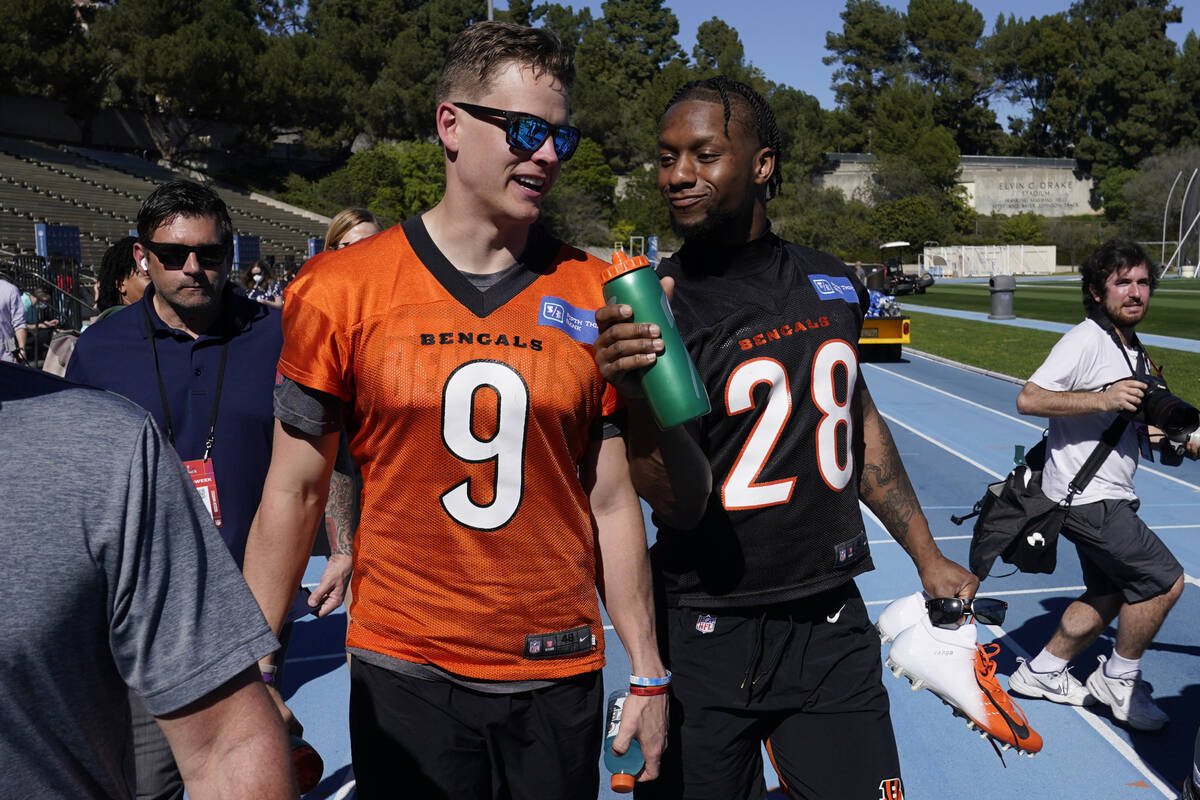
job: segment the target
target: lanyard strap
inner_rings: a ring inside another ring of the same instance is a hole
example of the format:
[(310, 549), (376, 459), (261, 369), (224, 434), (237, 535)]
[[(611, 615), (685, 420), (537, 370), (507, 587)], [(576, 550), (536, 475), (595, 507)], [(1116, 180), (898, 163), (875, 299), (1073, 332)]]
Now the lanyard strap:
[[(175, 445), (172, 419), (165, 389), (161, 374), (160, 364), (155, 341), (154, 330), (147, 309), (142, 307), (147, 339), (152, 353), (155, 369), (155, 373), (162, 406), (167, 437), (170, 444)], [(215, 440), (215, 433), (224, 374), (227, 361), (229, 343), (227, 338), (222, 346), (214, 398), (210, 419), (210, 426), (205, 443), (203, 460), (209, 460)]]

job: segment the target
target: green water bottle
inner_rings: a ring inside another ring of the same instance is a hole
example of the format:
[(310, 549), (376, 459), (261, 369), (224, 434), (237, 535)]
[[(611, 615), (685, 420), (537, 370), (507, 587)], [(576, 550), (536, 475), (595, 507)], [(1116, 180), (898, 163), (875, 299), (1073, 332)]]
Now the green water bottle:
[(656, 273), (644, 255), (632, 259), (622, 251), (613, 253), (613, 264), (601, 274), (604, 281), (603, 294), (607, 304), (628, 304), (633, 310), (633, 321), (641, 323), (653, 323), (658, 325), (664, 348), (653, 365), (642, 371), (641, 384), (644, 395), (656, 422), (661, 429), (673, 427), (708, 413), (710, 409), (709, 398), (698, 373), (682, 342), (667, 300)]

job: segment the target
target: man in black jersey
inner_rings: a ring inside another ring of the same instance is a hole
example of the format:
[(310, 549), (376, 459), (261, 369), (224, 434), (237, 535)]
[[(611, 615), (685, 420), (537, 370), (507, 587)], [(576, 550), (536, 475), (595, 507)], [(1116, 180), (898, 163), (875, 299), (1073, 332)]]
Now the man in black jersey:
[(629, 398), (631, 462), (636, 488), (655, 510), (660, 531), (652, 553), (661, 612), (660, 641), (674, 681), (673, 731), (660, 780), (640, 785), (639, 797), (765, 798), (760, 746), (764, 741), (780, 776), (795, 798), (901, 798), (900, 766), (881, 673), (879, 644), (853, 577), (872, 568), (859, 501), (864, 501), (911, 556), (929, 595), (973, 597), (979, 581), (939, 552), (887, 428), (859, 372), (856, 347), (866, 300), (864, 288), (840, 260), (773, 235), (764, 208), (780, 185), (780, 137), (767, 102), (747, 86), (719, 77), (685, 85), (671, 100), (659, 126), (659, 184), (685, 247), (660, 266), (680, 331), (710, 394), (714, 411), (688, 428), (710, 463), (713, 490), (706, 498), (682, 491), (703, 468), (656, 433), (637, 391), (634, 371), (653, 363), (663, 344), (654, 325), (631, 323), (629, 306), (611, 305), (598, 311), (597, 364)]

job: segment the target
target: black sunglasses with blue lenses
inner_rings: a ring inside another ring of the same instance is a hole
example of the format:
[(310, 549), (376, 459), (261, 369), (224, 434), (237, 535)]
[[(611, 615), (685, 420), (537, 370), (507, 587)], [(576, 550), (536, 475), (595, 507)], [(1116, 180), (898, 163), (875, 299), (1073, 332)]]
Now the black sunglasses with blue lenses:
[(488, 117), (506, 120), (506, 141), (510, 146), (523, 151), (534, 152), (542, 146), (548, 137), (552, 137), (554, 148), (559, 160), (564, 162), (570, 159), (577, 148), (581, 135), (579, 129), (568, 125), (553, 125), (538, 116), (522, 112), (510, 111), (461, 102), (451, 102), (454, 106), (458, 107), (477, 117)]
[(994, 625), (1003, 624), (1008, 606), (1007, 602), (996, 598), (980, 598), (966, 599), (954, 597), (955, 598), (934, 598), (927, 601), (926, 605), (932, 624), (941, 627), (956, 627), (964, 615), (969, 614), (983, 624)]
[(191, 253), (196, 253), (198, 265), (203, 269), (218, 269), (225, 265), (230, 250), (229, 246), (224, 244), (192, 245), (143, 241), (139, 243), (155, 255), (165, 269), (182, 269)]

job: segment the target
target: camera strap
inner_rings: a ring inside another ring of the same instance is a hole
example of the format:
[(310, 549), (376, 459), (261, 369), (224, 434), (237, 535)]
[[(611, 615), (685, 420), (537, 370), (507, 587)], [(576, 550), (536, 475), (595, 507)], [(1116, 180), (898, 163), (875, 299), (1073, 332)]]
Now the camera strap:
[(1108, 334), (1116, 346), (1129, 367), (1133, 377), (1150, 374), (1147, 367), (1152, 368), (1155, 374), (1161, 378), (1161, 370), (1152, 360), (1143, 347), (1135, 332), (1131, 332), (1130, 348), (1136, 350), (1138, 354), (1137, 365), (1130, 361), (1126, 346), (1111, 319), (1103, 308), (1097, 307), (1089, 314), (1089, 318)]

